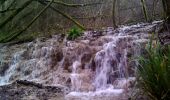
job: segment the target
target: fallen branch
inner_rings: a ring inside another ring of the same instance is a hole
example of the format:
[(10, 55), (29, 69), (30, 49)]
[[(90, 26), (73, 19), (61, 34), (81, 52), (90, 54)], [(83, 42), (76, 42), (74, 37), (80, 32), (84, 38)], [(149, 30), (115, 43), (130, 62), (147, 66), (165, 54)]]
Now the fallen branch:
[(18, 84), (21, 84), (27, 86), (34, 86), (38, 88), (43, 88), (43, 85), (38, 83), (33, 82), (25, 80), (16, 80), (17, 85)]
[(110, 15), (95, 15), (97, 16), (93, 16), (81, 17), (77, 17), (73, 16), (72, 18), (77, 19), (91, 19), (98, 18), (111, 17)]
[(147, 11), (146, 4), (145, 0), (141, 0), (143, 13), (146, 21), (148, 22), (149, 20)]
[[(13, 11), (18, 9), (6, 9), (6, 10), (1, 10), (0, 13), (5, 13), (5, 12)], [(18, 8), (19, 9), (19, 8)]]
[(14, 5), (15, 5), (16, 0), (13, 0), (9, 5), (6, 10), (8, 10)]
[(47, 11), (48, 6), (49, 8), (51, 4), (52, 4), (53, 0), (51, 2), (44, 7), (45, 8), (41, 10), (33, 19), (26, 27), (18, 32), (16, 32), (6, 38), (5, 38), (1, 40), (0, 41), (1, 42), (8, 42), (12, 40), (18, 36), (29, 28), (39, 17), (46, 9)]
[[(48, 7), (50, 8), (58, 13), (62, 15), (66, 18), (73, 22), (74, 23), (79, 27), (84, 30), (85, 30), (85, 27), (75, 20), (69, 15), (51, 6)], [(42, 5), (47, 5), (45, 2), (39, 1)]]
[(52, 86), (46, 86), (39, 83), (34, 82), (25, 80), (16, 80), (16, 83), (21, 85), (33, 87), (36, 87), (40, 89), (47, 89), (49, 91), (53, 91), (54, 93), (61, 92), (59, 93), (63, 92), (62, 89), (62, 87)]
[[(60, 1), (54, 1), (53, 3), (59, 4), (64, 6), (73, 7), (81, 7), (94, 5), (103, 4), (101, 3), (94, 3), (80, 4), (70, 4)], [(50, 2), (50, 0), (46, 0), (45, 2)]]
[(8, 17), (7, 18), (7, 19), (3, 21), (0, 25), (0, 29), (4, 26), (10, 21), (17, 15), (25, 8), (34, 0), (29, 0), (23, 4), (20, 8), (15, 11)]
[(14, 6), (12, 5), (16, 3), (13, 3), (16, 1), (14, 0), (13, 0), (7, 8), (8, 9), (2, 10), (1, 9), (0, 13), (3, 13), (16, 10), (17, 9), (10, 9), (10, 7)]

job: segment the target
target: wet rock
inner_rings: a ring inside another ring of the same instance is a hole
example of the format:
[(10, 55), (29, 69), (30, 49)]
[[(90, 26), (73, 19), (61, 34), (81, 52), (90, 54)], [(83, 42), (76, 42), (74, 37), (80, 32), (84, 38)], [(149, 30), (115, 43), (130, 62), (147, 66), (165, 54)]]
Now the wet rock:
[(0, 76), (4, 76), (6, 71), (7, 69), (8, 71), (9, 66), (7, 62), (2, 62), (2, 64), (0, 66)]
[(32, 70), (28, 69), (29, 70), (25, 70), (24, 75), (26, 76), (31, 74), (32, 72)]
[(15, 100), (13, 99), (18, 100), (56, 100), (57, 97), (57, 100), (64, 100), (64, 89), (63, 87), (49, 86), (44, 86), (41, 84), (36, 83), (27, 81), (25, 80), (19, 80), (11, 84), (3, 86), (0, 86), (0, 99), (3, 100)]
[(115, 83), (113, 83), (116, 89), (120, 89), (125, 88), (123, 89), (128, 88), (126, 89), (131, 88), (133, 88), (135, 83), (136, 79), (135, 77), (128, 77), (130, 78), (125, 79), (127, 78), (118, 79), (113, 82)]

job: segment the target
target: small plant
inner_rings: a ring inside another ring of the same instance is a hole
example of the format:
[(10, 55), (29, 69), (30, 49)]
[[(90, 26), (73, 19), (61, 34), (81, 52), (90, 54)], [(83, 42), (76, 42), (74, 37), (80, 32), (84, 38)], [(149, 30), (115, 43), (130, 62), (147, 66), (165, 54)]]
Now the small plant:
[(68, 38), (69, 40), (73, 40), (82, 35), (83, 30), (79, 29), (81, 28), (76, 27), (72, 27), (67, 34), (68, 34)]
[(159, 43), (157, 43), (153, 45), (152, 40), (149, 45), (148, 45), (146, 49), (146, 53), (145, 56), (140, 57), (139, 60), (139, 64), (137, 73), (138, 73), (139, 78), (138, 82), (140, 87), (144, 92), (145, 93), (151, 98), (149, 99), (156, 100), (170, 100), (170, 48), (169, 46), (162, 48)]

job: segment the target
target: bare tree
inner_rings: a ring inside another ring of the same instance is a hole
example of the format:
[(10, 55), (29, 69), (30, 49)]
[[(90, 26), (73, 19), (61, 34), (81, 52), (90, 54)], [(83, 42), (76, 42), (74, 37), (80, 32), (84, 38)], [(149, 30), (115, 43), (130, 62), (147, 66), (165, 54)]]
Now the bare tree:
[(113, 4), (112, 13), (113, 27), (117, 28), (115, 27), (117, 27), (116, 22), (116, 4), (117, 0), (113, 0)]

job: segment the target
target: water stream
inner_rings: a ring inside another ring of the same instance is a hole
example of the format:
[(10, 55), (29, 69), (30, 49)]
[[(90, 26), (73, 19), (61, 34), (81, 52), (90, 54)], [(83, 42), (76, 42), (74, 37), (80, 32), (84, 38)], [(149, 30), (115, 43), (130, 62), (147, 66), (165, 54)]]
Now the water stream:
[[(56, 86), (61, 85), (70, 88), (70, 92), (66, 94), (65, 99), (68, 100), (125, 100), (132, 82), (135, 80), (135, 68), (137, 64), (137, 61), (132, 59), (141, 54), (142, 46), (144, 46), (148, 41), (149, 36), (148, 32), (154, 31), (155, 27), (159, 22), (154, 22), (151, 24), (146, 23), (144, 24), (140, 24), (129, 26), (122, 26), (114, 31), (111, 27), (107, 29), (101, 33), (92, 31), (85, 32), (84, 35), (75, 41), (69, 41), (65, 40), (61, 42), (56, 40), (62, 39), (60, 36), (54, 36), (50, 39), (39, 39), (35, 41), (28, 43), (21, 44), (7, 47), (3, 47), (0, 52), (1, 54), (0, 59), (1, 69), (3, 69), (3, 73), (0, 76), (0, 85), (8, 84), (17, 80), (27, 80), (37, 82), (42, 84)], [(5, 68), (6, 62), (8, 67), (9, 68)], [(6, 59), (10, 57), (12, 59)], [(7, 51), (10, 50), (10, 52)]]

